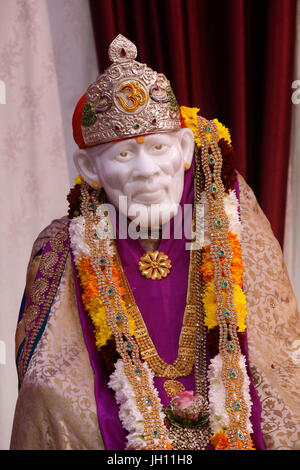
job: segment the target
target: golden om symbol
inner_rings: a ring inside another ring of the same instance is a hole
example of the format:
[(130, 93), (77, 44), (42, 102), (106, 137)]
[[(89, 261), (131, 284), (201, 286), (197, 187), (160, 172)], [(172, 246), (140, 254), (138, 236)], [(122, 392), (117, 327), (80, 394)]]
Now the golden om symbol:
[(121, 92), (128, 91), (130, 91), (129, 92), (126, 97), (127, 102), (121, 97), (123, 96), (118, 96), (119, 99), (124, 109), (128, 111), (133, 111), (144, 104), (146, 100), (146, 94), (142, 87), (136, 82), (129, 82), (131, 83), (126, 83), (121, 86), (120, 90)]

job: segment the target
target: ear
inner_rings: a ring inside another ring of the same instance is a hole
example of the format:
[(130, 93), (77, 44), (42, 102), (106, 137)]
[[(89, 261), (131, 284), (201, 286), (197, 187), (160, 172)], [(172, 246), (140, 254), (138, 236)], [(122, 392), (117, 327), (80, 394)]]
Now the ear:
[(98, 184), (99, 189), (101, 185), (98, 176), (94, 166), (92, 157), (87, 150), (79, 149), (74, 152), (73, 156), (73, 160), (76, 168), (81, 177), (92, 187), (95, 187), (95, 184)]
[(178, 131), (178, 132), (180, 140), (180, 144), (183, 152), (184, 162), (185, 163), (189, 165), (191, 165), (192, 160), (194, 152), (194, 135), (192, 130), (188, 128), (183, 128)]

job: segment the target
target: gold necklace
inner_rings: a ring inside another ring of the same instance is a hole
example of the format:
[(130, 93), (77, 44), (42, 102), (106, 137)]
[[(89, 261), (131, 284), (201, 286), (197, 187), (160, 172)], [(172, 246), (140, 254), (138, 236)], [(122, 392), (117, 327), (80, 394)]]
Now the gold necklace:
[(187, 300), (179, 341), (178, 354), (173, 364), (166, 363), (159, 355), (153, 343), (136, 302), (126, 276), (123, 269), (116, 249), (116, 266), (119, 273), (122, 285), (125, 293), (124, 298), (127, 312), (133, 317), (135, 324), (135, 336), (143, 360), (147, 362), (150, 367), (153, 371), (156, 377), (164, 377), (168, 379), (164, 384), (164, 389), (169, 397), (183, 390), (184, 387), (176, 378), (189, 375), (192, 371), (195, 362), (196, 340), (196, 316), (195, 293), (195, 272), (194, 251), (191, 249)]

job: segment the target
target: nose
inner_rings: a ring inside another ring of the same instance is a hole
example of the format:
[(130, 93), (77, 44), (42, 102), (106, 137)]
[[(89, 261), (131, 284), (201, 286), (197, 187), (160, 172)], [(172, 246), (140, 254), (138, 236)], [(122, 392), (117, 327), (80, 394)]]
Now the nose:
[(155, 161), (155, 156), (149, 155), (145, 150), (143, 145), (139, 145), (138, 154), (135, 160), (135, 164), (133, 172), (133, 177), (137, 179), (140, 178), (148, 179), (155, 175), (160, 173), (160, 169), (159, 165)]

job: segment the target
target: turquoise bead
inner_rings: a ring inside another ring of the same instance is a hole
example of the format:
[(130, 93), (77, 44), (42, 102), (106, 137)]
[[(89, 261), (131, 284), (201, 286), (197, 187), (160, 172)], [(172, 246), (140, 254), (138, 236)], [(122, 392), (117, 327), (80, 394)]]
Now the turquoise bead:
[(236, 401), (234, 401), (234, 405), (233, 406), (236, 411), (239, 411), (241, 407), (239, 403)]
[(122, 317), (119, 315), (116, 316), (116, 321), (119, 322), (121, 322), (122, 321)]
[(230, 318), (230, 314), (225, 308), (224, 313), (224, 315), (227, 319)]
[(225, 253), (223, 249), (219, 248), (218, 251), (218, 253), (219, 257), (223, 257)]
[(132, 345), (129, 343), (126, 344), (126, 349), (130, 351), (132, 350)]
[(217, 189), (215, 185), (213, 183), (210, 187), (211, 194), (212, 193), (216, 193)]
[(204, 128), (205, 132), (210, 132), (210, 128), (211, 127), (207, 126)]
[(109, 287), (107, 291), (110, 296), (112, 296), (114, 293), (114, 291), (112, 287)]
[(222, 280), (221, 284), (222, 288), (226, 289), (228, 286), (228, 285), (227, 281), (223, 280)]
[(230, 370), (229, 373), (229, 377), (232, 379), (236, 378), (236, 375), (234, 371), (232, 370)]
[(216, 227), (220, 227), (221, 225), (221, 221), (217, 219), (215, 219), (214, 223)]

